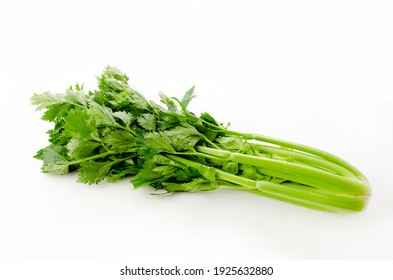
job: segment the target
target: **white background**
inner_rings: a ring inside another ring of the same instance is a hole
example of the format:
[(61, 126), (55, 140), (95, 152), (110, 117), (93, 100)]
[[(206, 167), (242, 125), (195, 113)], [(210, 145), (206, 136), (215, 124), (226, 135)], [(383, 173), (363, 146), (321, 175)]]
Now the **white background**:
[[(393, 259), (393, 187), (392, 182), (393, 152), (393, 5), (390, 1), (73, 1), (0, 1), (1, 156), (0, 233), (0, 259), (5, 260), (169, 260), (173, 259), (214, 261), (218, 260), (297, 259)], [(264, 134), (321, 148), (340, 156), (353, 164), (365, 173), (372, 184), (373, 195), (367, 210), (358, 214), (332, 214), (310, 210), (270, 199), (236, 191), (220, 190), (213, 193), (182, 194), (162, 197), (151, 196), (149, 187), (134, 191), (128, 180), (91, 186), (76, 183), (76, 175), (56, 176), (40, 173), (40, 162), (32, 158), (36, 150), (47, 145), (46, 131), (51, 125), (40, 120), (40, 116), (29, 103), (30, 95), (44, 91), (61, 92), (71, 84), (84, 82), (87, 89), (96, 89), (95, 76), (100, 74), (106, 65), (116, 66), (129, 75), (132, 87), (158, 102), (158, 92), (162, 91), (171, 96), (181, 97), (188, 88), (195, 84), (198, 97), (191, 104), (191, 110), (197, 113), (207, 111), (223, 122), (231, 122), (231, 129)]]

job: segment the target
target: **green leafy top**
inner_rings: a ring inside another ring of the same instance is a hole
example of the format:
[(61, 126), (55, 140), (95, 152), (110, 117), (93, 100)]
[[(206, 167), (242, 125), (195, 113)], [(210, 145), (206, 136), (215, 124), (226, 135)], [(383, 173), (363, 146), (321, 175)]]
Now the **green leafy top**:
[(182, 184), (188, 184), (183, 191), (191, 191), (190, 185), (200, 185), (207, 189), (206, 182), (201, 182), (207, 180), (215, 183), (214, 175), (206, 176), (210, 172), (202, 167), (187, 176), (188, 169), (160, 155), (170, 153), (195, 152), (194, 146), (198, 143), (206, 145), (206, 140), (210, 141), (218, 135), (212, 129), (203, 123), (207, 121), (218, 125), (211, 116), (199, 118), (187, 110), (189, 103), (195, 96), (193, 87), (188, 90), (180, 101), (160, 93), (161, 103), (167, 107), (166, 109), (152, 102), (147, 101), (143, 95), (128, 86), (129, 78), (118, 69), (114, 67), (107, 67), (102, 75), (98, 77), (98, 90), (85, 94), (82, 87), (77, 84), (74, 91), (72, 86), (63, 93), (53, 94), (49, 92), (41, 94), (34, 94), (30, 101), (40, 110), (45, 110), (42, 119), (54, 123), (54, 129), (49, 131), (51, 145), (40, 150), (35, 157), (44, 161), (42, 171), (52, 173), (63, 174), (73, 171), (78, 170), (80, 174), (78, 180), (90, 184), (97, 183), (105, 179), (112, 181), (120, 179), (125, 176), (136, 176), (133, 182), (135, 187), (149, 183), (157, 188), (166, 188), (170, 191), (181, 191), (181, 188), (174, 188), (173, 184), (181, 177)]

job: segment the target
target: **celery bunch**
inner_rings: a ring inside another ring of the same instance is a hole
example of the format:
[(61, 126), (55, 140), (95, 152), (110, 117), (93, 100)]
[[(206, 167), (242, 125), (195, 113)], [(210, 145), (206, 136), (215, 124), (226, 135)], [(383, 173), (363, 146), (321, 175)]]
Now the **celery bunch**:
[(31, 100), (38, 110), (45, 110), (42, 119), (53, 123), (54, 127), (48, 132), (50, 145), (38, 151), (35, 157), (43, 161), (42, 172), (64, 174), (75, 171), (79, 172), (78, 182), (96, 184), (103, 180), (113, 182), (125, 177), (130, 177), (135, 188), (149, 185), (164, 193), (212, 191), (221, 188), (230, 188), (248, 192), (319, 210), (334, 212), (356, 212), (364, 209), (371, 194), (370, 186), (366, 178), (361, 172), (345, 161), (333, 155), (315, 148), (256, 134), (243, 133), (230, 130), (207, 113), (197, 116), (186, 108), (194, 97), (194, 87), (187, 91), (182, 99), (171, 98), (162, 93), (159, 94), (162, 106), (148, 100), (141, 94), (129, 86), (128, 77), (116, 68), (108, 66), (98, 78), (98, 90), (86, 92), (81, 86), (70, 87), (65, 93), (55, 94), (48, 92), (34, 95)]

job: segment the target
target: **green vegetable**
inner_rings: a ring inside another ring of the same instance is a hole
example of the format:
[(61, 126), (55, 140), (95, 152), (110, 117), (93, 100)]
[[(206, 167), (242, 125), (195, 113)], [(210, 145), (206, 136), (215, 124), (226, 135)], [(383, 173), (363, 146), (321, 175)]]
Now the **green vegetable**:
[(368, 182), (364, 175), (350, 164), (331, 154), (311, 147), (255, 134), (242, 133), (230, 130), (218, 122), (207, 112), (198, 117), (187, 109), (190, 102), (194, 97), (194, 87), (188, 90), (182, 99), (171, 98), (160, 92), (160, 101), (166, 108), (148, 100), (141, 94), (128, 86), (128, 77), (116, 68), (108, 66), (98, 80), (98, 90), (85, 93), (82, 86), (69, 87), (64, 94), (53, 94), (49, 92), (34, 95), (31, 100), (38, 110), (45, 110), (42, 119), (54, 123), (53, 129), (48, 132), (50, 145), (38, 151), (34, 157), (43, 161), (42, 172), (62, 174), (79, 171), (78, 182), (96, 184), (104, 180), (113, 182), (125, 177), (132, 177), (132, 183), (135, 188), (149, 185), (162, 192), (192, 192), (211, 191), (221, 188), (231, 188), (281, 200), (310, 208), (333, 212), (350, 212), (363, 210), (368, 202), (371, 192)]

